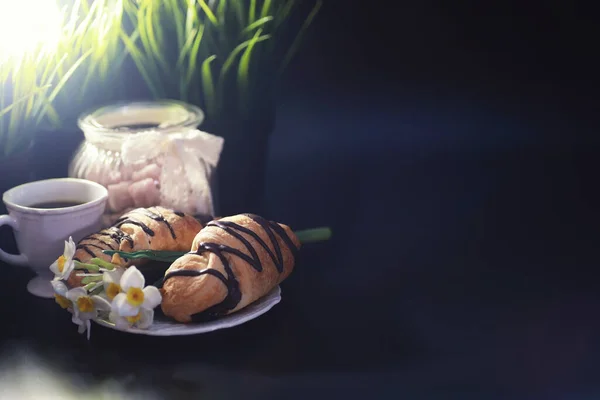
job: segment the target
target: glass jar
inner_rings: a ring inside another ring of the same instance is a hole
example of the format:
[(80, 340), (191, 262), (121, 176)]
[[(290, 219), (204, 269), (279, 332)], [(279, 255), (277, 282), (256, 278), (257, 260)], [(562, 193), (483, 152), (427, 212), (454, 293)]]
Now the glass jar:
[(204, 113), (197, 107), (181, 102), (168, 100), (162, 101), (120, 103), (100, 108), (79, 118), (78, 124), (85, 137), (72, 158), (69, 168), (69, 176), (94, 181), (107, 187), (109, 194), (104, 221), (105, 226), (111, 225), (122, 215), (132, 209), (140, 207), (162, 206), (194, 215), (214, 215), (213, 189), (214, 175), (223, 145), (223, 139), (197, 129), (204, 119)]

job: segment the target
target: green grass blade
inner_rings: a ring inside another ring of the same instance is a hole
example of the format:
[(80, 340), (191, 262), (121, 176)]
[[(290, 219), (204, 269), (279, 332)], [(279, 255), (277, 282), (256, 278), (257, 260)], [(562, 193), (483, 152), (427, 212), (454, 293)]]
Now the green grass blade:
[(121, 39), (126, 47), (142, 77), (148, 86), (152, 94), (156, 98), (160, 98), (162, 94), (161, 92), (155, 84), (155, 80), (152, 77), (149, 72), (146, 68), (146, 63), (143, 55), (127, 35), (123, 31), (121, 34)]
[(183, 64), (187, 55), (190, 54), (190, 50), (195, 41), (198, 31), (196, 28), (192, 28), (194, 29), (187, 35), (186, 41), (180, 51), (177, 62), (176, 63), (176, 68), (180, 68)]
[(16, 100), (15, 100), (9, 105), (0, 110), (0, 117), (2, 117), (18, 105), (27, 101), (31, 98), (37, 95), (48, 88), (52, 86), (50, 85), (46, 85), (36, 89), (36, 90)]
[(201, 77), (202, 75), (202, 85), (204, 94), (204, 98), (208, 114), (213, 116), (215, 100), (214, 102), (215, 92), (215, 88), (212, 76), (211, 66), (211, 62), (216, 58), (216, 55), (212, 55), (205, 60), (202, 64)]
[(207, 17), (215, 27), (219, 25), (218, 21), (216, 17), (210, 8), (206, 3), (205, 0), (198, 0), (198, 1), (200, 5)]
[(255, 20), (256, 16), (256, 0), (250, 0), (249, 8), (248, 13), (248, 24), (252, 24)]
[[(238, 54), (244, 50), (250, 43), (253, 39), (250, 39), (239, 44), (229, 55), (223, 65), (220, 72), (219, 79), (219, 85), (223, 84), (227, 74), (232, 66)], [(271, 38), (271, 35), (265, 35), (259, 36), (256, 40), (257, 43)]]
[(188, 61), (188, 69), (186, 79), (187, 84), (189, 84), (192, 78), (195, 71), (195, 68), (197, 64), (197, 59), (200, 46), (205, 29), (203, 25), (197, 34), (190, 52), (190, 55)]
[(172, 15), (175, 21), (174, 21), (177, 37), (177, 47), (181, 49), (181, 47), (185, 41), (184, 29), (185, 27), (184, 22), (185, 24), (183, 13), (180, 8), (178, 0), (167, 0), (167, 4), (171, 9)]
[(294, 0), (289, 0), (285, 3), (284, 3), (277, 15), (275, 19), (275, 28), (277, 28), (286, 21), (295, 5), (296, 4)]
[[(68, 54), (64, 54), (61, 58), (56, 64), (54, 68), (50, 74), (48, 74), (49, 70), (53, 63), (48, 62), (43, 74), (40, 80), (40, 84), (48, 88), (52, 86), (52, 82), (54, 82), (57, 75), (60, 67), (66, 60)], [(40, 112), (44, 103), (39, 101), (35, 108), (34, 106), (33, 114), (36, 115)]]
[(247, 91), (249, 86), (249, 82), (248, 78), (249, 74), (250, 62), (253, 49), (262, 30), (259, 28), (244, 51), (240, 59), (238, 67), (238, 83), (240, 87), (240, 96), (242, 99), (242, 104), (246, 104), (247, 95)]
[(253, 30), (258, 28), (273, 20), (273, 16), (268, 16), (261, 18), (250, 24), (245, 28), (242, 30), (241, 34), (244, 35), (251, 33)]
[(187, 0), (187, 10), (186, 14), (185, 33), (186, 38), (189, 38), (190, 34), (196, 29), (196, 25), (198, 20), (198, 16), (196, 6), (196, 0)]
[(243, 1), (242, 1), (237, 0), (232, 2), (234, 10), (233, 12), (235, 15), (240, 26), (244, 26), (246, 25), (244, 16), (245, 12), (243, 6)]
[(261, 18), (263, 18), (267, 16), (271, 10), (271, 0), (265, 0), (262, 7), (260, 15)]
[[(47, 97), (42, 97), (41, 102), (45, 106), (44, 114), (40, 114), (39, 120), (41, 123), (42, 117), (47, 117), (50, 122), (54, 128), (58, 128), (61, 124), (60, 116), (59, 115), (54, 107)], [(35, 123), (39, 126), (39, 121)]]
[(313, 21), (320, 9), (322, 5), (322, 1), (318, 0), (311, 12), (307, 18), (302, 25), (295, 39), (285, 55), (283, 61), (280, 66), (277, 76), (281, 76), (287, 67), (287, 66), (295, 54), (299, 46), (303, 36), (306, 31)]
[(154, 32), (154, 26), (153, 10), (151, 6), (148, 6), (146, 12), (146, 20), (145, 20), (147, 31), (147, 39), (151, 50), (154, 57), (163, 69), (168, 73), (169, 71), (168, 64), (164, 57), (164, 53), (165, 52), (161, 51), (159, 43), (157, 41), (156, 36)]
[(217, 17), (219, 21), (224, 21), (227, 7), (227, 0), (220, 0), (217, 9)]
[(72, 65), (66, 73), (61, 77), (59, 82), (53, 89), (51, 93), (47, 99), (48, 104), (44, 107), (43, 111), (39, 114), (36, 120), (36, 124), (39, 124), (41, 120), (48, 111), (48, 105), (52, 104), (52, 103), (58, 94), (62, 89), (66, 83), (71, 77), (83, 62), (89, 57), (93, 50), (94, 49), (90, 49)]

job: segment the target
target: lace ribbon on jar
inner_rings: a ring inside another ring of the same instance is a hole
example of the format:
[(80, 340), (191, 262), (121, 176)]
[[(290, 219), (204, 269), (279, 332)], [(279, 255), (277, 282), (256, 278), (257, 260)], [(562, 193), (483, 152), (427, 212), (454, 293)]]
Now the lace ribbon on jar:
[(149, 196), (151, 191), (158, 189), (161, 205), (194, 215), (201, 214), (214, 215), (214, 207), (210, 184), (211, 170), (217, 166), (225, 139), (199, 130), (189, 130), (181, 133), (164, 134), (156, 131), (145, 131), (130, 135), (122, 144), (121, 149), (122, 162), (126, 166), (145, 165), (145, 169), (154, 168), (161, 173), (158, 182), (151, 177), (138, 182), (139, 189), (132, 186), (131, 191), (135, 194), (139, 190), (138, 196)]

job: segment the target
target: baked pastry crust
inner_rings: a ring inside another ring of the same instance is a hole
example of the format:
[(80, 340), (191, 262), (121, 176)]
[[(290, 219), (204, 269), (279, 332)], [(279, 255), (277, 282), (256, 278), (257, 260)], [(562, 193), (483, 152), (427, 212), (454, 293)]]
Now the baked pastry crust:
[(265, 295), (290, 275), (294, 268), (296, 254), (300, 247), (299, 240), (288, 226), (269, 221), (252, 214), (240, 214), (209, 222), (194, 238), (190, 253), (178, 258), (166, 271), (161, 290), (162, 298), (161, 308), (165, 315), (183, 323), (190, 322), (199, 315), (219, 316), (229, 314), (241, 309)]
[[(104, 229), (99, 232), (89, 235), (78, 242), (74, 258), (79, 261), (85, 263), (96, 257), (126, 267), (132, 264), (133, 260), (128, 262), (117, 255), (111, 256), (104, 254), (103, 250), (135, 251), (144, 250), (167, 251), (185, 251), (189, 250), (197, 233), (204, 227), (201, 222), (189, 215), (162, 207), (139, 208), (129, 211), (116, 221), (112, 227)], [(73, 272), (67, 281), (70, 287), (81, 286), (82, 277)], [(135, 260), (136, 265), (144, 264), (139, 260)]]

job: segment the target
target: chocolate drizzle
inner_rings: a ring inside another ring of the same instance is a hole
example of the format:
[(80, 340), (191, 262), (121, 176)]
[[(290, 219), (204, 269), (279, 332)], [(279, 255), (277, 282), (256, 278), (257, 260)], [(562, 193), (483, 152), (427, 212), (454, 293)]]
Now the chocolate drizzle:
[(97, 245), (91, 244), (85, 243), (87, 244), (80, 244), (76, 246), (76, 249), (82, 249), (87, 253), (93, 257), (96, 257), (96, 254), (89, 248), (92, 247), (102, 250), (104, 250), (106, 249)]
[[(113, 245), (99, 238), (92, 236), (82, 240), (78, 246), (79, 249), (79, 246), (90, 245), (90, 246), (100, 248), (99, 246), (94, 244), (88, 243), (82, 243), (83, 241), (87, 242), (91, 241), (96, 242), (108, 247), (109, 249), (114, 250), (115, 248)], [(103, 247), (102, 250), (106, 250)]]
[(125, 216), (117, 220), (114, 226), (118, 228), (125, 224), (130, 224), (138, 226), (147, 234), (151, 236), (155, 236), (155, 232), (142, 222), (133, 218), (129, 216)]
[(139, 209), (138, 212), (158, 222), (164, 223), (168, 228), (170, 232), (173, 239), (176, 239), (176, 235), (174, 230), (170, 223), (164, 218), (164, 216), (157, 212), (154, 212), (149, 209)]
[(108, 236), (119, 244), (124, 240), (126, 240), (132, 249), (134, 244), (132, 238), (121, 230), (117, 228), (113, 227), (111, 227), (96, 234), (94, 235), (107, 236)]
[(245, 246), (248, 251), (249, 255), (235, 248), (217, 243), (206, 242), (200, 243), (198, 250), (194, 254), (200, 255), (207, 252), (211, 252), (219, 257), (225, 270), (226, 276), (216, 270), (209, 268), (201, 270), (177, 270), (167, 273), (163, 279), (162, 284), (172, 277), (181, 276), (195, 277), (208, 274), (214, 276), (223, 282), (229, 291), (226, 298), (220, 303), (202, 312), (191, 316), (194, 321), (203, 320), (221, 315), (235, 308), (241, 300), (241, 293), (238, 282), (228, 259), (225, 255), (227, 253), (235, 255), (244, 260), (257, 271), (261, 272), (263, 268), (260, 258), (254, 247), (241, 233), (251, 236), (268, 254), (278, 272), (282, 273), (284, 269), (284, 261), (280, 245), (275, 235), (277, 234), (290, 249), (295, 259), (299, 250), (282, 227), (275, 222), (267, 220), (255, 214), (243, 214), (259, 224), (268, 236), (275, 252), (271, 249), (257, 233), (245, 227), (230, 221), (213, 221), (208, 223), (206, 227), (218, 227), (237, 239)]

